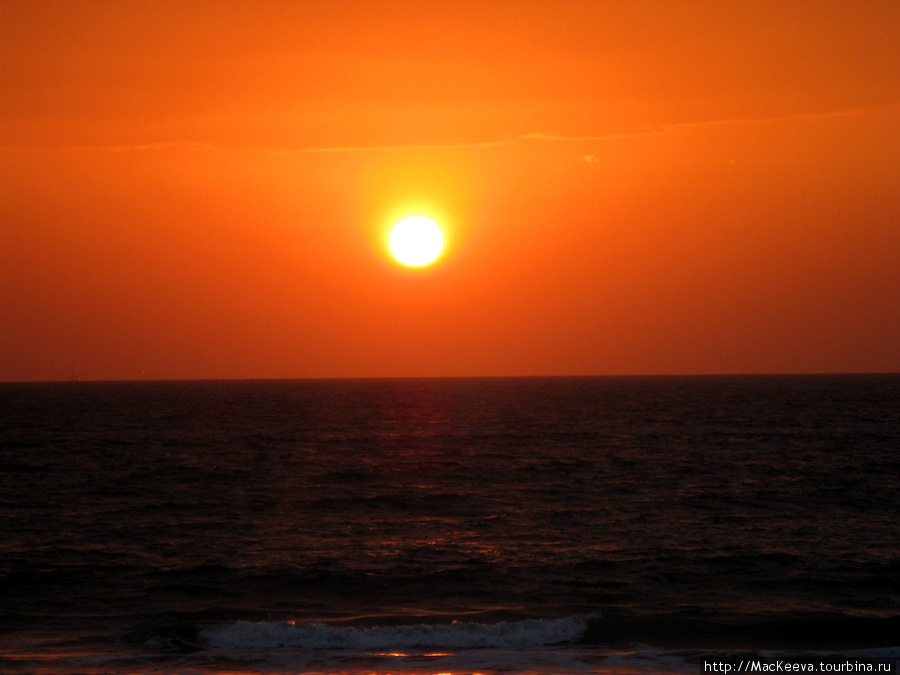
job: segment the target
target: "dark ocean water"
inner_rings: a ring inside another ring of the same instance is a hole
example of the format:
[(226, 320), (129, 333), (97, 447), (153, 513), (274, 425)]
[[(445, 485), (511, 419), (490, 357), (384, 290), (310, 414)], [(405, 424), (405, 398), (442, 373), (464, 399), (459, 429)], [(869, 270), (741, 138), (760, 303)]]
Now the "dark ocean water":
[(900, 656), (900, 375), (835, 375), (817, 376), (466, 379), (0, 384), (0, 671), (47, 673), (528, 672), (710, 672), (709, 664), (771, 659), (892, 667)]

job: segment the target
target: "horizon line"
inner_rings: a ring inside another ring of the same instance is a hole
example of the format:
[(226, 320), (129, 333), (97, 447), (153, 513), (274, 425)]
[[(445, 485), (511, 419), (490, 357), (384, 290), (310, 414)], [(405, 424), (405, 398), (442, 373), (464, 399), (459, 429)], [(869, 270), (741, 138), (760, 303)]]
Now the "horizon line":
[(0, 380), (0, 385), (15, 384), (88, 384), (111, 383), (147, 383), (232, 382), (269, 382), (363, 380), (437, 380), (488, 379), (581, 379), (664, 378), (727, 378), (750, 377), (818, 377), (841, 376), (898, 376), (900, 371), (772, 371), (748, 372), (690, 373), (592, 374), (520, 375), (414, 375), (358, 376), (262, 377), (161, 378), (139, 378), (75, 379)]

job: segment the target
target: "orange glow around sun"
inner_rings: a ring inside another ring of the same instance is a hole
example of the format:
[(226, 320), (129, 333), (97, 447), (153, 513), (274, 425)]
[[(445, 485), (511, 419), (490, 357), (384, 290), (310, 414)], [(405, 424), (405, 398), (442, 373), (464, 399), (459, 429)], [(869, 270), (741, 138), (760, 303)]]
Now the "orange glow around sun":
[[(0, 28), (0, 271), (0, 380), (159, 379), (898, 371), (900, 367), (900, 136), (900, 4), (895, 0), (795, 3), (773, 0), (739, 3), (594, 0), (511, 0), (422, 3), (387, 0), (156, 3), (122, 0), (114, 3), (5, 3)], [(443, 246), (411, 237), (389, 243), (393, 225), (411, 215), (430, 217), (442, 230)]]

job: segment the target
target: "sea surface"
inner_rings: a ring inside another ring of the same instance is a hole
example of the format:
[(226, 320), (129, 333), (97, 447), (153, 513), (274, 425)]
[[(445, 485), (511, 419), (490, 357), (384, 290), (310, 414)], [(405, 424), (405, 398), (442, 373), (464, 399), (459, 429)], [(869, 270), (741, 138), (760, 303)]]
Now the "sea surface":
[(896, 672), (900, 655), (900, 375), (771, 376), (0, 383), (0, 671), (39, 673), (529, 673), (770, 672), (766, 667), (814, 665), (817, 672)]

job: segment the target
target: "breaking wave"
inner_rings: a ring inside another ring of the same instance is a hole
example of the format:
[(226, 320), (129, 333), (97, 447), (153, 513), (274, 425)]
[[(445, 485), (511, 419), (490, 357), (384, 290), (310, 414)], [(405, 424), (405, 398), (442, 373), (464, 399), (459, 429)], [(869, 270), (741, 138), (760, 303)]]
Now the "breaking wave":
[(320, 624), (296, 624), (289, 622), (255, 622), (244, 621), (207, 627), (198, 634), (199, 641), (211, 649), (232, 650), (257, 650), (290, 649), (305, 650), (332, 649), (362, 651), (397, 649), (439, 648), (444, 649), (504, 649), (530, 648), (576, 641), (587, 632), (589, 617), (578, 616), (552, 620), (535, 619), (487, 624), (472, 622), (454, 622), (450, 624), (427, 624), (368, 627), (337, 627)]

